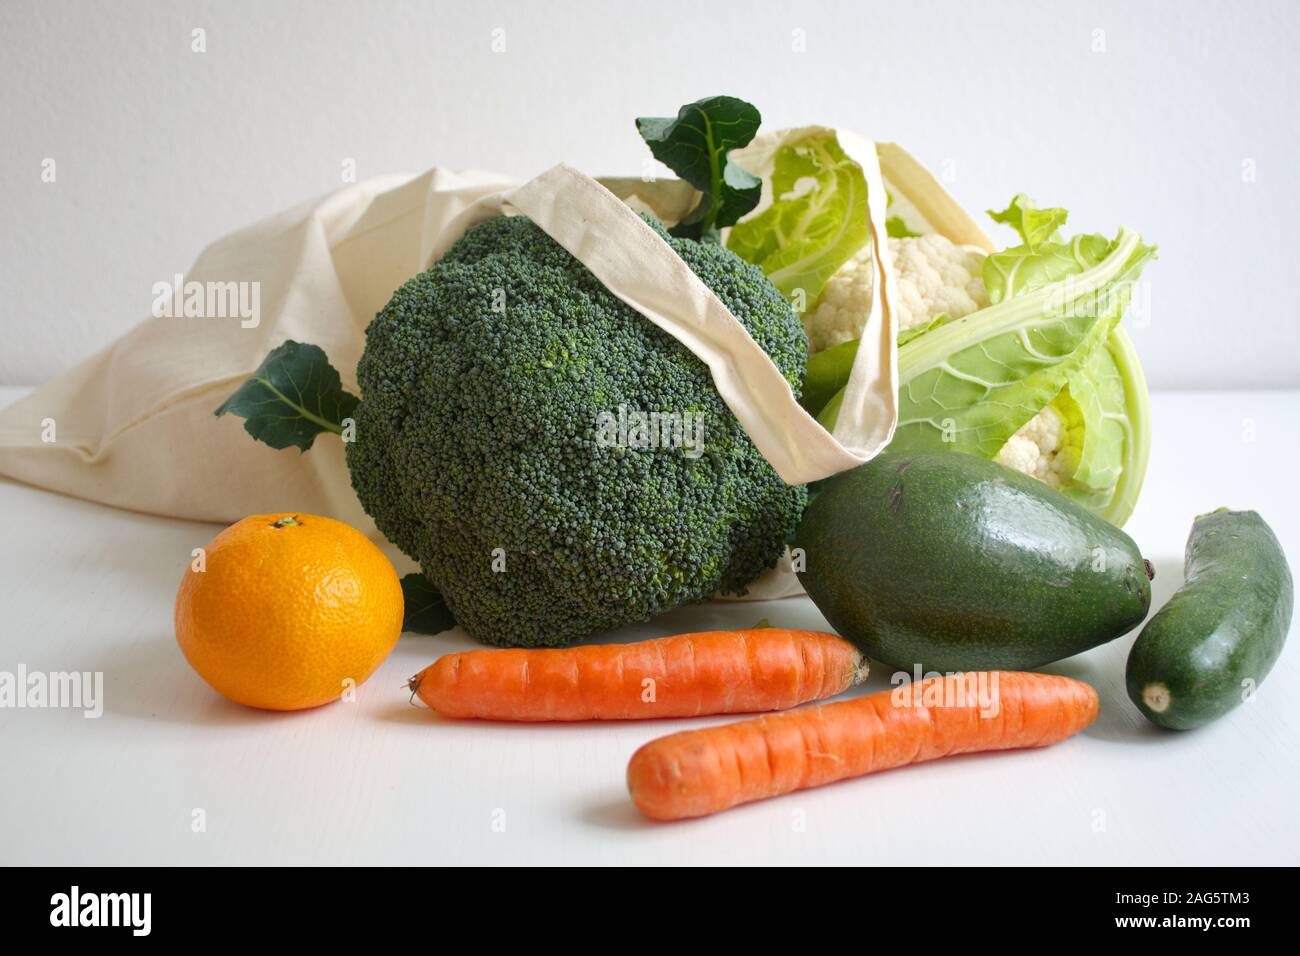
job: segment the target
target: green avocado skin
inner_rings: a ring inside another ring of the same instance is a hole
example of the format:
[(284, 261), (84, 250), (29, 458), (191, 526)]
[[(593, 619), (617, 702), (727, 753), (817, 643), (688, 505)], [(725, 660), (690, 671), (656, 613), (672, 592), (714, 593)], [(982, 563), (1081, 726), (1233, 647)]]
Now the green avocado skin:
[[(1294, 600), (1292, 576), (1281, 545), (1271, 529), (1256, 512), (1221, 510), (1196, 518), (1186, 546), (1185, 583), (1146, 625), (1129, 654), (1125, 682), (1129, 696), (1149, 720), (1170, 729), (1192, 729), (1217, 719), (1236, 707), (1266, 677), (1280, 654), (1289, 630)], [(1144, 696), (1148, 687), (1164, 688), (1155, 698), (1167, 702), (1161, 711), (1153, 710)]]
[(871, 461), (817, 485), (793, 542), (803, 553), (802, 585), (831, 625), (871, 657), (897, 668), (948, 671), (1031, 668), (1064, 658), (1116, 638), (1143, 621), (1150, 604), (1150, 583), (1140, 551), (1130, 537), (1039, 481), (980, 458), (956, 452), (885, 452)]

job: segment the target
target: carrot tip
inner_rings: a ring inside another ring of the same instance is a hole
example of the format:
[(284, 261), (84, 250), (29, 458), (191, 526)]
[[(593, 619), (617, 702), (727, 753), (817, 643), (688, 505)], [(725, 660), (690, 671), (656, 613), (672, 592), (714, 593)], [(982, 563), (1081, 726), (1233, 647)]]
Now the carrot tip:
[(423, 672), (413, 675), (404, 685), (410, 690), (411, 694), (409, 702), (413, 705), (415, 697), (421, 684)]
[(855, 686), (865, 682), (869, 674), (870, 668), (870, 662), (865, 656), (861, 656), (858, 663), (854, 669), (851, 681), (851, 686)]

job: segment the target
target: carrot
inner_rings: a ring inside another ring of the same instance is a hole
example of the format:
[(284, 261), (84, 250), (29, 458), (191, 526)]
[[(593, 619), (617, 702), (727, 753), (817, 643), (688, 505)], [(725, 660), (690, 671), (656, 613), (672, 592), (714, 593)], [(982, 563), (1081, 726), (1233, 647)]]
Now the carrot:
[(778, 710), (829, 697), (866, 678), (868, 664), (859, 651), (836, 634), (761, 627), (753, 630), (699, 632), (629, 644), (582, 646), (573, 648), (480, 650), (443, 656), (409, 681), (409, 688), (430, 707), (447, 717), (523, 721), (625, 720)]
[[(847, 701), (801, 709), (794, 712), (670, 735), (647, 743), (632, 756), (627, 773), (629, 792), (640, 811), (652, 819), (669, 820), (707, 815), (741, 804), (895, 767), (965, 752), (1046, 746), (1066, 738), (1090, 724), (1098, 713), (1098, 696), (1089, 685), (1065, 677), (1019, 672), (985, 672), (939, 677)], [(986, 681), (982, 704), (977, 693), (980, 680)]]

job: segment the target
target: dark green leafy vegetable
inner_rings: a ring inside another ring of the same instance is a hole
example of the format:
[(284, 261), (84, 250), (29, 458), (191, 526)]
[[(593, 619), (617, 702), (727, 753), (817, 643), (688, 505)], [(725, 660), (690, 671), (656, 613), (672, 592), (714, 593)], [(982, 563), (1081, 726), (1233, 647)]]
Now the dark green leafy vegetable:
[(759, 111), (749, 103), (730, 96), (714, 96), (683, 106), (675, 118), (640, 117), (636, 121), (637, 129), (656, 158), (702, 193), (701, 201), (689, 215), (670, 231), (673, 236), (718, 242), (720, 229), (734, 224), (758, 204), (761, 193), (761, 180), (728, 160), (728, 151), (747, 145), (752, 140), (761, 122)]
[(246, 419), (244, 429), (255, 439), (277, 449), (295, 446), (304, 451), (310, 448), (316, 436), (325, 431), (342, 435), (344, 421), (352, 417), (359, 399), (342, 389), (340, 376), (318, 346), (288, 340), (270, 352), (254, 372), (213, 414), (220, 416), (229, 412)]
[(436, 634), (456, 626), (454, 617), (437, 589), (420, 573), (409, 573), (401, 579), (404, 602), (404, 612), (403, 631), (429, 635)]

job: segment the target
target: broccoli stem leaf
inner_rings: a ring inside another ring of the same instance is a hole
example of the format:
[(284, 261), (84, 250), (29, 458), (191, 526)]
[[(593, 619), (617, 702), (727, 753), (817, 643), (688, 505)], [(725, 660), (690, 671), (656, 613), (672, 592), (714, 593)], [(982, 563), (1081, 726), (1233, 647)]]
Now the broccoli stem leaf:
[(400, 580), (405, 604), (403, 631), (433, 635), (456, 626), (455, 619), (439, 591), (421, 573), (409, 573)]
[(304, 452), (311, 447), (316, 436), (325, 431), (343, 435), (344, 424), (353, 416), (359, 399), (344, 390), (338, 373), (318, 346), (288, 340), (269, 353), (252, 375), (214, 412), (216, 416), (232, 413), (245, 419), (244, 429), (255, 439), (277, 449), (295, 446)]
[(714, 96), (683, 106), (676, 117), (641, 117), (636, 120), (637, 129), (655, 157), (701, 193), (701, 200), (692, 212), (670, 231), (675, 237), (720, 242), (720, 230), (735, 223), (758, 204), (761, 193), (761, 180), (728, 160), (728, 152), (750, 143), (759, 127), (761, 119), (758, 109), (744, 101), (730, 96)]

